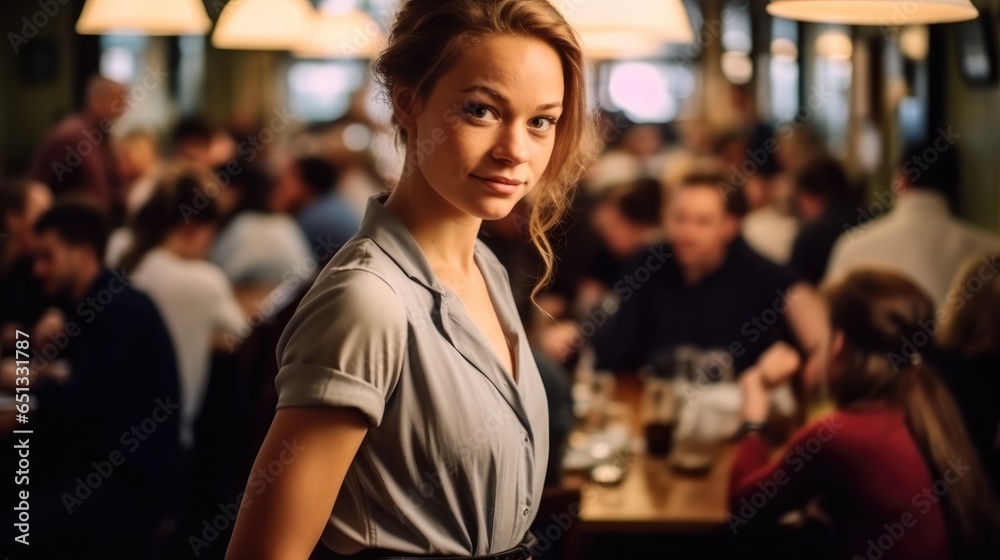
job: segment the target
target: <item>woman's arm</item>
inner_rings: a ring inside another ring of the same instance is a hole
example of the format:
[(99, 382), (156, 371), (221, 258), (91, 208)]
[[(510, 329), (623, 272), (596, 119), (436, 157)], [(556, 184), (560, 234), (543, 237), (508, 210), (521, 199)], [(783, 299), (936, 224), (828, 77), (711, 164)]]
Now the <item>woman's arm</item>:
[(369, 422), (359, 410), (345, 407), (303, 408), (289, 407), (278, 410), (250, 474), (226, 558), (232, 560), (267, 559), (307, 559), (315, 547), (329, 518), (345, 476), (368, 430)]
[[(806, 503), (825, 489), (831, 475), (831, 453), (826, 448), (836, 432), (836, 424), (832, 430), (823, 422), (817, 422), (798, 430), (779, 457), (773, 458), (766, 442), (759, 434), (753, 433), (746, 437), (738, 447), (731, 469), (729, 484), (729, 523), (734, 532), (747, 525), (760, 526)], [(767, 420), (770, 398), (767, 386), (768, 379), (760, 369), (746, 372), (740, 382), (743, 390), (743, 417), (746, 422), (763, 423)], [(780, 382), (782, 377), (778, 376), (771, 379)]]
[(788, 296), (788, 322), (800, 347), (804, 350), (806, 357), (803, 371), (805, 386), (810, 389), (825, 379), (825, 368), (830, 337), (828, 311), (824, 302), (816, 290), (803, 281), (791, 287)]

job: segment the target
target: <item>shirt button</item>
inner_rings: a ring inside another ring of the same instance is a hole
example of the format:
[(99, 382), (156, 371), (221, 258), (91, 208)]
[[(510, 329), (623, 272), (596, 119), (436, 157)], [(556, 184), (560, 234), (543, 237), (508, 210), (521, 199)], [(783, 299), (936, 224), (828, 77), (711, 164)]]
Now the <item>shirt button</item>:
[(525, 508), (523, 511), (523, 515), (525, 516), (528, 516), (530, 512), (529, 508)]
[(529, 438), (526, 436), (525, 435), (523, 440), (526, 444), (527, 443), (529, 442)]

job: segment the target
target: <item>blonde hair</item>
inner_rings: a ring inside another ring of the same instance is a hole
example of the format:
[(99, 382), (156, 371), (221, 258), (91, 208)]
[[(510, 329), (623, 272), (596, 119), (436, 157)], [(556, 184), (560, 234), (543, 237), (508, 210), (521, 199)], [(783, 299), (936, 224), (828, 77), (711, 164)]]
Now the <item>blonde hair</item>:
[[(536, 38), (550, 45), (559, 55), (562, 62), (565, 86), (564, 108), (557, 127), (555, 143), (549, 164), (532, 193), (532, 208), (528, 223), (528, 233), (544, 264), (544, 271), (531, 293), (532, 301), (554, 276), (555, 256), (548, 234), (562, 219), (572, 200), (575, 184), (599, 150), (596, 113), (589, 111), (586, 96), (585, 62), (578, 36), (549, 0), (404, 0), (392, 25), (387, 46), (372, 67), (389, 101), (397, 85), (412, 88), (419, 97), (427, 97), (439, 77), (447, 71), (470, 42), (486, 38), (512, 35)], [(407, 141), (406, 132), (393, 115), (392, 121), (401, 142)]]
[[(997, 535), (1000, 524), (1000, 508), (975, 450), (970, 441), (957, 406), (937, 374), (928, 363), (926, 357), (934, 353), (934, 343), (927, 326), (933, 324), (934, 306), (930, 298), (909, 280), (893, 272), (874, 270), (857, 270), (840, 282), (824, 289), (834, 329), (843, 333), (845, 341), (845, 359), (840, 372), (830, 377), (830, 390), (840, 408), (872, 401), (882, 401), (903, 410), (910, 431), (922, 453), (933, 476), (941, 478), (955, 459), (969, 464), (970, 469), (959, 482), (952, 485), (943, 501), (944, 509), (949, 515), (950, 540), (953, 550), (963, 552), (957, 557), (976, 557), (976, 553), (1000, 553)], [(914, 357), (913, 347), (920, 356)], [(911, 347), (907, 353), (907, 341)]]
[[(940, 313), (941, 323), (937, 338), (938, 343), (942, 348), (971, 356), (985, 354), (1000, 355), (1000, 273), (996, 272), (1000, 267), (1000, 254), (990, 253), (973, 257), (966, 261), (956, 276)], [(992, 270), (987, 278), (983, 278), (982, 272), (984, 268)]]

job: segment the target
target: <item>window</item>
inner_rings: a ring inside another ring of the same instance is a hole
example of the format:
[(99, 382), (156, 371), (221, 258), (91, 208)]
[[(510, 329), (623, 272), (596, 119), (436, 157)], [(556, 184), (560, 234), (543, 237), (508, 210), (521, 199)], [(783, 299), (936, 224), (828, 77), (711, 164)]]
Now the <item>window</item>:
[(610, 111), (621, 110), (631, 121), (639, 123), (660, 123), (669, 122), (677, 118), (686, 100), (693, 95), (696, 85), (696, 78), (690, 66), (684, 63), (640, 61), (611, 62), (603, 66), (601, 74), (601, 104)]
[(773, 18), (772, 23), (772, 40), (770, 48), (769, 72), (770, 78), (770, 102), (772, 118), (776, 121), (788, 121), (794, 118), (799, 109), (800, 102), (799, 93), (800, 75), (799, 71), (798, 32), (798, 23), (780, 18)]
[(350, 61), (296, 61), (291, 64), (288, 74), (289, 98), (290, 111), (304, 121), (325, 121), (334, 120), (344, 115), (348, 111), (353, 94), (363, 84), (367, 71), (366, 62)]

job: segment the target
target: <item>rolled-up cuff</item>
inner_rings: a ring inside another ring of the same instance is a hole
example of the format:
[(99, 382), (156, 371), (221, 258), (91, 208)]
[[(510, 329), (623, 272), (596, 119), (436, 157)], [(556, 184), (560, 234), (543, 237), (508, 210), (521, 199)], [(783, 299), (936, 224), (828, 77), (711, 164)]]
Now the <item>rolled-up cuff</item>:
[(367, 418), (371, 426), (376, 427), (380, 424), (384, 412), (385, 398), (377, 388), (353, 375), (330, 368), (305, 364), (291, 364), (281, 368), (275, 380), (278, 397), (277, 408), (290, 407), (335, 406), (351, 407), (361, 411)]

